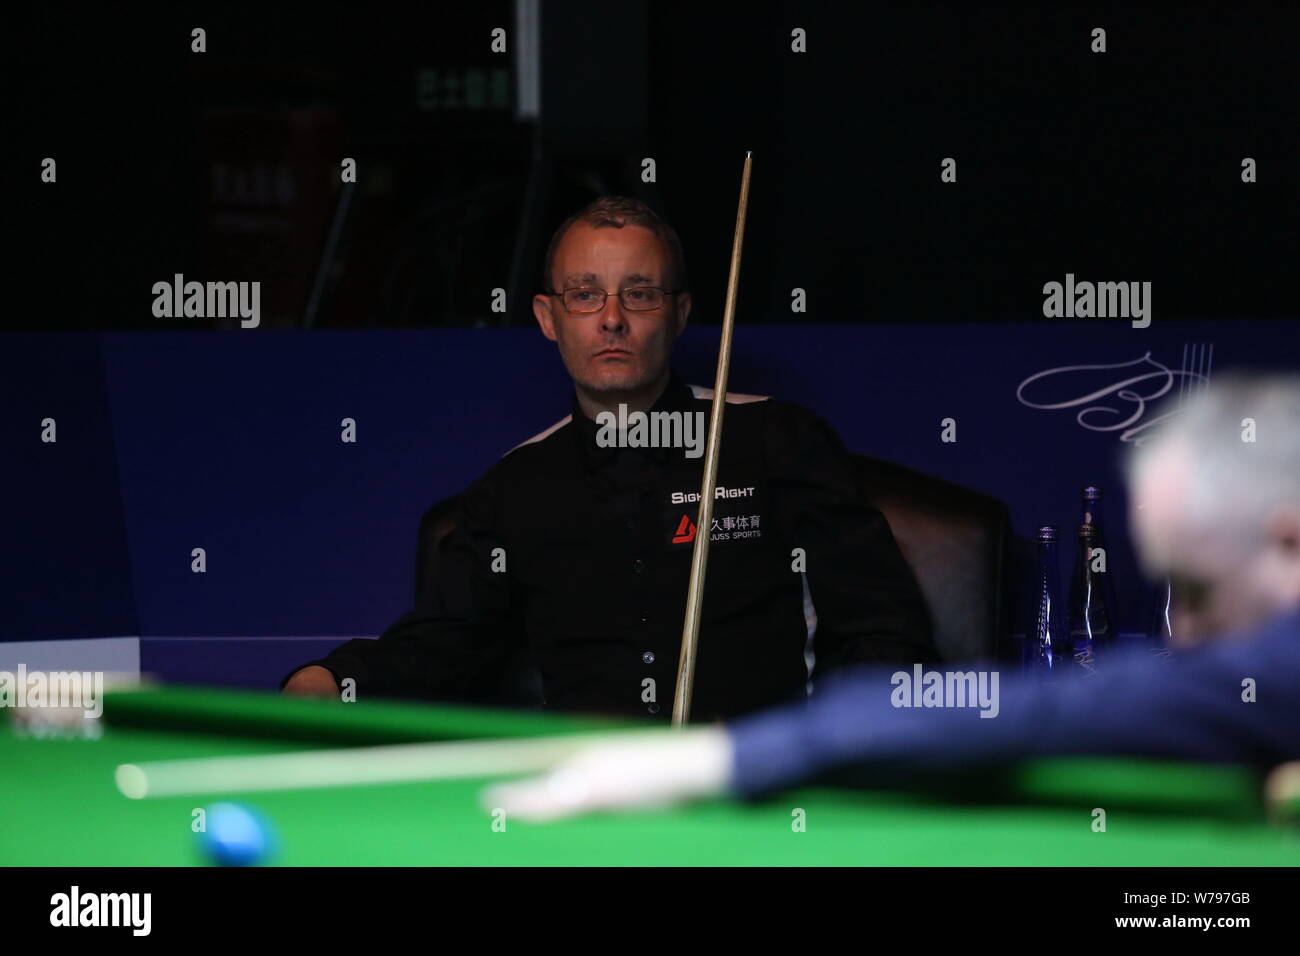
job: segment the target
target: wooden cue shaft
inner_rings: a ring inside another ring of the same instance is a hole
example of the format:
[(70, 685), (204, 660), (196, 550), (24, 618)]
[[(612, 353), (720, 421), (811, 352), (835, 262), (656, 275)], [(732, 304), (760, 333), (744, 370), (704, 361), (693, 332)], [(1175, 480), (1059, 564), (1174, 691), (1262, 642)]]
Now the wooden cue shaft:
[(700, 618), (708, 556), (723, 416), (726, 394), (740, 265), (751, 175), (752, 152), (747, 152), (745, 157), (732, 251), (719, 354), (706, 450), (704, 471), (693, 552), (674, 701), (672, 722), (675, 727), (683, 727), (689, 719), (692, 696)]

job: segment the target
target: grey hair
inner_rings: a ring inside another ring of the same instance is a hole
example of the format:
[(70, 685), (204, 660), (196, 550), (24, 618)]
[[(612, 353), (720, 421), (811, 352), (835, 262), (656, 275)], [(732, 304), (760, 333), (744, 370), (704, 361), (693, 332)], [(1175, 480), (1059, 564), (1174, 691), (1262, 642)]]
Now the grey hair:
[(1243, 534), (1259, 532), (1268, 514), (1281, 505), (1300, 507), (1300, 373), (1224, 374), (1182, 408), (1164, 410), (1170, 419), (1152, 440), (1134, 448), (1124, 463), (1130, 489), (1140, 468), (1170, 448), (1182, 448), (1190, 465), (1188, 518), (1199, 525), (1220, 528), (1232, 524)]

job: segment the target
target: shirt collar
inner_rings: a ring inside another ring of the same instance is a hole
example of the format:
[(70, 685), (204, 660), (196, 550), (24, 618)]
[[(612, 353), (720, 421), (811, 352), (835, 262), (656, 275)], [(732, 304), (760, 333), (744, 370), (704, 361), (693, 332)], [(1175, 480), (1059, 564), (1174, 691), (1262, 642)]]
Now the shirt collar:
[[(621, 451), (633, 450), (657, 461), (666, 461), (671, 449), (660, 447), (625, 449), (614, 446), (603, 447), (596, 442), (599, 425), (583, 413), (575, 389), (571, 402), (571, 415), (575, 425), (574, 434), (584, 461), (590, 467), (595, 467), (607, 461)], [(663, 392), (649, 411), (655, 412), (690, 411), (695, 401), (694, 391), (674, 371), (670, 371), (669, 380)]]

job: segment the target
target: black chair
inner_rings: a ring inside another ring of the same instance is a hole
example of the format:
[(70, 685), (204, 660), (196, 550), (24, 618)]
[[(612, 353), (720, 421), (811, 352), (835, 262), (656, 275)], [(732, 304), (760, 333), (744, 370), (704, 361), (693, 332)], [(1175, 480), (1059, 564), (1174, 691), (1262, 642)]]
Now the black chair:
[(1006, 568), (1009, 560), (1010, 519), (1007, 507), (995, 498), (896, 464), (860, 455), (853, 455), (859, 486), (865, 498), (884, 514), (904, 558), (911, 568), (929, 608), (936, 646), (944, 662), (996, 658), (1007, 631), (1008, 609)]
[[(1010, 522), (1006, 505), (991, 497), (890, 462), (853, 454), (861, 493), (885, 516), (901, 552), (913, 572), (929, 608), (936, 646), (945, 662), (995, 658), (1005, 634), (1008, 602), (1004, 590)], [(420, 522), (416, 560), (416, 602), (431, 584), (438, 543), (454, 526), (457, 499), (453, 496), (433, 505)], [(506, 706), (539, 706), (541, 699), (540, 677), (525, 648), (518, 649), (503, 668), (501, 682), (482, 702)]]

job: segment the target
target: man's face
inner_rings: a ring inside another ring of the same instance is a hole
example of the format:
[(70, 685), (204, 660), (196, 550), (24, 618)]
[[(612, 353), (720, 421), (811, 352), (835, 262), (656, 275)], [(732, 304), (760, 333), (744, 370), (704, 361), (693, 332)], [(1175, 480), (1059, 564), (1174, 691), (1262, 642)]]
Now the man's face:
[(1248, 629), (1296, 605), (1298, 566), (1294, 521), (1277, 515), (1262, 529), (1207, 524), (1202, 515), (1197, 514), (1189, 493), (1189, 469), (1195, 467), (1194, 458), (1184, 446), (1176, 445), (1160, 451), (1138, 471), (1131, 497), (1131, 522), (1144, 565), (1151, 575), (1169, 575), (1173, 599), (1172, 642), (1177, 646), (1187, 646)]
[[(557, 343), (564, 363), (575, 383), (593, 392), (636, 391), (652, 385), (667, 373), (673, 343), (685, 326), (690, 308), (689, 294), (668, 296), (661, 307), (651, 311), (626, 310), (618, 293), (622, 289), (641, 286), (672, 289), (667, 251), (653, 232), (638, 225), (596, 228), (581, 222), (569, 227), (555, 251), (551, 280), (557, 294), (534, 296), (534, 312), (544, 335)], [(560, 293), (571, 288), (590, 288), (610, 293), (600, 311), (574, 315), (566, 309)]]

